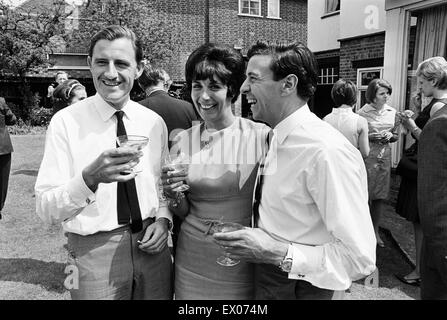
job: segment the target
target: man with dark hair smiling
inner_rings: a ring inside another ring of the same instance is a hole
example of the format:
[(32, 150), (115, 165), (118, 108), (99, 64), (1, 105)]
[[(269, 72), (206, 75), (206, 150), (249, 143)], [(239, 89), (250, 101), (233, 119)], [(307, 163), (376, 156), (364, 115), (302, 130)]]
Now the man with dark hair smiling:
[[(69, 262), (77, 268), (79, 276), (79, 288), (74, 288), (70, 291), (72, 299), (172, 299), (172, 260), (167, 246), (168, 230), (171, 225), (172, 217), (160, 192), (159, 184), (161, 164), (167, 152), (167, 130), (164, 121), (154, 112), (130, 100), (129, 94), (136, 79), (141, 75), (143, 54), (140, 43), (132, 31), (122, 26), (109, 26), (99, 31), (91, 40), (88, 60), (97, 94), (71, 105), (55, 114), (48, 128), (44, 155), (35, 186), (37, 214), (47, 223), (61, 222), (68, 237)], [(149, 137), (150, 151), (148, 146), (138, 147), (117, 147), (117, 137), (125, 134)], [(138, 164), (139, 172), (132, 170)]]
[(213, 235), (217, 242), (226, 249), (232, 258), (243, 259), (256, 263), (255, 280), (255, 299), (332, 299), (336, 297), (335, 292), (347, 290), (353, 281), (371, 274), (375, 269), (375, 252), (376, 242), (369, 213), (366, 172), (360, 152), (338, 131), (320, 119), (309, 110), (307, 103), (316, 90), (317, 76), (316, 59), (306, 46), (296, 43), (277, 45), (258, 43), (248, 51), (249, 60), (246, 71), (247, 78), (240, 89), (246, 95), (255, 119), (268, 123), (274, 129), (263, 171), (259, 178), (255, 193), (254, 213), (254, 224), (258, 227)]

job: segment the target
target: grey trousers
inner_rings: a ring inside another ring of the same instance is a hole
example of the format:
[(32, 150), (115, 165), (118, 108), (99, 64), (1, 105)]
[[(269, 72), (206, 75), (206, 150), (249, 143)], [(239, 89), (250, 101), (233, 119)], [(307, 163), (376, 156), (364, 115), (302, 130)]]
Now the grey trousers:
[[(92, 235), (84, 236), (67, 232), (69, 256), (68, 262), (77, 268), (79, 277), (78, 282), (78, 288), (71, 288), (70, 293), (73, 300), (156, 300), (171, 300), (173, 296), (173, 269), (171, 256), (168, 246), (159, 254), (151, 255), (139, 249), (136, 241), (141, 239), (144, 231), (132, 234), (130, 227), (126, 226), (109, 232), (100, 232)], [(143, 230), (155, 220), (150, 218), (143, 221)]]

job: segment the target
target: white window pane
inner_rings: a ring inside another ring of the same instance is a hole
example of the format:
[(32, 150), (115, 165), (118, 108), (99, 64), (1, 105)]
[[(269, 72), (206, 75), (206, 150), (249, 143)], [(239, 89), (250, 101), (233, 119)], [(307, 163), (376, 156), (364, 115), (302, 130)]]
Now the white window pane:
[(279, 0), (268, 0), (268, 16), (271, 17), (279, 18), (280, 17), (279, 10)]

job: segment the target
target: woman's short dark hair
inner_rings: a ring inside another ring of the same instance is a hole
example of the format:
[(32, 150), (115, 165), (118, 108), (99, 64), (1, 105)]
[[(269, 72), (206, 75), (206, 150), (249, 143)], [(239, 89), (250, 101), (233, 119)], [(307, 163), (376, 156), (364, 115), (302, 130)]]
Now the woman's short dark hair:
[(118, 25), (112, 25), (104, 28), (97, 32), (91, 39), (89, 50), (89, 56), (92, 57), (94, 48), (97, 42), (101, 40), (106, 40), (111, 41), (122, 38), (126, 38), (131, 41), (135, 52), (135, 58), (138, 65), (143, 59), (143, 50), (142, 45), (140, 41), (132, 30), (126, 27)]
[(317, 87), (318, 73), (318, 67), (316, 59), (313, 53), (304, 45), (298, 42), (272, 44), (260, 41), (249, 49), (247, 56), (250, 58), (255, 55), (267, 55), (272, 57), (270, 68), (273, 73), (275, 82), (291, 74), (295, 74), (298, 78), (297, 93), (300, 97), (308, 100), (313, 96)]
[(191, 91), (192, 82), (196, 80), (203, 80), (208, 79), (212, 80), (215, 75), (222, 83), (228, 87), (228, 91), (227, 96), (232, 98), (232, 102), (234, 103), (239, 95), (241, 86), (245, 79), (245, 62), (241, 53), (233, 48), (223, 45), (211, 43), (207, 43), (200, 46), (194, 50), (188, 58), (185, 67), (185, 74), (187, 89), (190, 94)]
[(57, 86), (53, 94), (53, 97), (56, 98), (65, 103), (69, 103), (73, 97), (74, 96), (74, 92), (80, 89), (86, 90), (85, 89), (85, 88), (78, 80), (74, 79), (70, 79)]
[(392, 93), (392, 88), (389, 82), (383, 79), (378, 79), (376, 78), (371, 81), (368, 86), (365, 94), (366, 102), (369, 103), (373, 103), (376, 97), (377, 92), (380, 88), (384, 88), (387, 89), (389, 94), (391, 95)]
[(356, 86), (353, 82), (349, 80), (339, 79), (333, 86), (331, 92), (331, 96), (334, 103), (337, 108), (344, 104), (347, 105), (352, 106), (356, 103), (357, 99), (357, 90)]

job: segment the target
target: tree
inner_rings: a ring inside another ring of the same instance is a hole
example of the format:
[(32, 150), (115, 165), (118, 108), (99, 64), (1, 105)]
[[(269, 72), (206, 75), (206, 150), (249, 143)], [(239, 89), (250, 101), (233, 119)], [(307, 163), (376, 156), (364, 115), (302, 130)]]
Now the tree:
[(82, 12), (78, 30), (74, 30), (69, 41), (70, 46), (78, 48), (88, 48), (91, 37), (102, 28), (111, 24), (126, 26), (133, 30), (142, 41), (145, 58), (148, 62), (161, 65), (174, 55), (176, 48), (178, 48), (182, 40), (173, 22), (164, 21), (150, 5), (150, 1), (144, 0), (89, 0)]
[(22, 105), (18, 115), (26, 119), (29, 114), (29, 110), (35, 102), (26, 77), (30, 73), (37, 73), (43, 70), (52, 63), (47, 59), (48, 55), (56, 45), (52, 40), (57, 37), (64, 38), (65, 34), (64, 20), (72, 12), (66, 12), (66, 3), (62, 0), (53, 0), (52, 7), (44, 6), (38, 2), (34, 5), (29, 5), (25, 7), (12, 8), (7, 0), (0, 0), (0, 76), (13, 78), (15, 77), (19, 79), (20, 85), (19, 89), (22, 97)]

